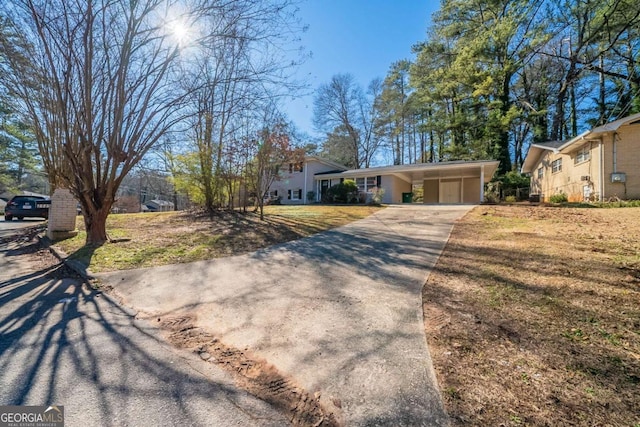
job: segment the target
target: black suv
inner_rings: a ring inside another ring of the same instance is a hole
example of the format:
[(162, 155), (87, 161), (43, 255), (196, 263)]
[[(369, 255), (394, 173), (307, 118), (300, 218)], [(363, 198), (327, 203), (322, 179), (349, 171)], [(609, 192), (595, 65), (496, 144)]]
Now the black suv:
[(39, 196), (15, 196), (11, 199), (9, 201), (5, 207), (5, 221), (10, 221), (16, 216), (20, 221), (26, 217), (35, 217), (48, 219), (50, 200), (44, 198)]

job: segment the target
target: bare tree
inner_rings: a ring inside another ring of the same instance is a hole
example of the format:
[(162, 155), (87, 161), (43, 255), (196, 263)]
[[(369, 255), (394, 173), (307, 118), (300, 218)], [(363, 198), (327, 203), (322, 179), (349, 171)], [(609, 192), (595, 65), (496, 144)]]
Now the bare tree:
[(314, 100), (314, 124), (317, 129), (327, 134), (342, 134), (349, 137), (341, 139), (349, 142), (349, 146), (345, 150), (353, 154), (354, 158), (350, 163), (354, 168), (368, 167), (378, 147), (377, 137), (373, 130), (373, 124), (378, 114), (374, 100), (381, 91), (381, 82), (375, 79), (369, 86), (369, 98), (356, 82), (351, 74), (339, 74), (333, 76), (330, 82), (319, 87)]
[(264, 200), (273, 182), (279, 178), (281, 169), (285, 164), (302, 162), (304, 158), (303, 150), (294, 148), (290, 142), (287, 126), (282, 119), (277, 119), (273, 124), (266, 122), (264, 128), (257, 133), (257, 135), (247, 142), (253, 149), (253, 154), (246, 167), (245, 178), (248, 188), (256, 198), (256, 203), (260, 213), (260, 219), (264, 220)]
[(230, 205), (238, 169), (243, 165), (236, 155), (240, 150), (236, 147), (246, 136), (262, 126), (260, 111), (284, 90), (291, 91), (297, 85), (288, 79), (287, 71), (297, 64), (298, 58), (293, 58), (284, 48), (299, 29), (292, 0), (275, 0), (260, 2), (249, 0), (234, 0), (220, 4), (220, 11), (215, 14), (209, 13), (202, 23), (207, 33), (214, 35), (201, 42), (200, 53), (195, 61), (197, 65), (190, 70), (193, 74), (193, 79), (188, 80), (194, 88), (188, 107), (194, 111), (191, 122), (191, 139), (199, 161), (197, 178), (204, 197), (204, 208), (211, 213), (218, 208)]
[(40, 151), (53, 188), (60, 186), (68, 187), (81, 203), (87, 235), (86, 243), (97, 245), (107, 242), (106, 219), (115, 200), (117, 189), (126, 175), (161, 137), (169, 132), (174, 124), (182, 118), (180, 112), (185, 97), (178, 82), (182, 30), (198, 17), (186, 11), (187, 2), (176, 0), (127, 1), (122, 0), (9, 0), (10, 5), (0, 13), (13, 33), (0, 39), (0, 54), (5, 60), (2, 64), (2, 72), (33, 123)]

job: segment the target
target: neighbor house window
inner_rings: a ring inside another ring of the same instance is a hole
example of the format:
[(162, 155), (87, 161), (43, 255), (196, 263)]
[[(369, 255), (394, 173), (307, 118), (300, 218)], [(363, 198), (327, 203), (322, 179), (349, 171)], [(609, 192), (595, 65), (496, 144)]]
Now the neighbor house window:
[(589, 148), (585, 146), (585, 147), (581, 148), (576, 154), (575, 159), (575, 164), (581, 163), (590, 159), (590, 152)]
[(289, 190), (289, 194), (291, 195), (290, 199), (293, 200), (301, 200), (301, 196), (302, 190), (300, 189), (296, 189), (298, 190)]
[(553, 173), (560, 172), (562, 169), (562, 159), (556, 159), (558, 160), (554, 160), (551, 165), (552, 167), (552, 171)]
[(355, 181), (357, 185), (359, 192), (364, 192), (365, 190), (365, 178), (356, 178)]
[(544, 168), (542, 167), (540, 167), (537, 172), (537, 175), (538, 179), (542, 179), (544, 174)]

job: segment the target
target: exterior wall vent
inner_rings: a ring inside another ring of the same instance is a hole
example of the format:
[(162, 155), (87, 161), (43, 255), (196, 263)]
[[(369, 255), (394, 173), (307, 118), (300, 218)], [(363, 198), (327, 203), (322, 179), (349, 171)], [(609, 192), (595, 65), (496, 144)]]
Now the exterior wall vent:
[(581, 176), (581, 181), (590, 181), (590, 176)]

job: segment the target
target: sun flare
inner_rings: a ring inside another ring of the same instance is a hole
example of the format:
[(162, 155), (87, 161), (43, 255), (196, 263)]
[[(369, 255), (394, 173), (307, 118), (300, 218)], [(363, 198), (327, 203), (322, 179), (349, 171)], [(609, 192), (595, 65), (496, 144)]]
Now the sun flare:
[(190, 28), (187, 23), (180, 19), (175, 19), (167, 25), (169, 32), (171, 36), (177, 44), (181, 45), (185, 45), (190, 41), (191, 37), (191, 32)]

